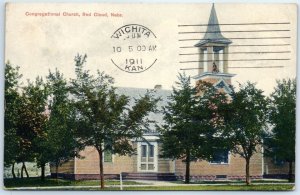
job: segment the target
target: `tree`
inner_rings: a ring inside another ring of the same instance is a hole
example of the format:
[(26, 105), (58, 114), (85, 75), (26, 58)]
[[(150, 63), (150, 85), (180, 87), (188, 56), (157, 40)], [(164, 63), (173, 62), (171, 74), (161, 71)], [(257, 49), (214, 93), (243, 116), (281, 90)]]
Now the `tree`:
[(230, 107), (228, 107), (228, 113), (226, 118), (227, 130), (223, 136), (226, 139), (230, 140), (230, 144), (232, 148), (233, 153), (237, 154), (246, 160), (246, 184), (248, 185), (251, 183), (250, 178), (250, 160), (254, 153), (259, 152), (258, 150), (262, 143), (262, 139), (266, 128), (267, 114), (267, 101), (264, 95), (262, 90), (257, 89), (254, 84), (249, 82), (244, 85), (239, 84), (240, 90), (238, 91), (232, 91), (231, 95), (232, 101), (231, 99)]
[(289, 163), (289, 181), (294, 183), (293, 168), (293, 162), (295, 162), (295, 147), (296, 113), (296, 79), (284, 79), (281, 81), (277, 81), (277, 85), (274, 91), (270, 97), (269, 121), (272, 125), (272, 130), (270, 136), (271, 139), (267, 140), (266, 144), (271, 150), (271, 155), (279, 159)]
[(75, 157), (79, 157), (79, 151), (83, 149), (81, 143), (79, 143), (77, 138), (74, 132), (75, 127), (74, 126), (75, 114), (73, 105), (70, 99), (70, 91), (66, 80), (61, 73), (56, 69), (54, 73), (50, 71), (47, 77), (47, 83), (49, 88), (50, 100), (48, 108), (49, 113), (48, 114), (49, 119), (47, 127), (47, 136), (44, 142), (40, 142), (44, 147), (41, 157), (45, 158), (41, 159), (42, 173), (41, 175), (43, 180), (45, 172), (43, 168), (46, 162), (50, 162), (55, 165), (56, 169), (56, 177), (58, 173), (58, 166), (65, 162), (66, 162)]
[(5, 74), (6, 79), (5, 86), (5, 160), (6, 164), (12, 163), (12, 174), (15, 179), (14, 168), (14, 164), (22, 162), (21, 175), (22, 179), (23, 177), (24, 170), (28, 178), (29, 176), (24, 162), (34, 160), (34, 140), (38, 137), (43, 136), (43, 129), (46, 122), (46, 118), (43, 113), (46, 105), (46, 95), (42, 79), (38, 77), (35, 82), (28, 81), (28, 86), (21, 89), (19, 85), (19, 79), (23, 76), (18, 73), (19, 67), (15, 68), (7, 62)]
[(44, 135), (36, 137), (34, 140), (34, 148), (33, 150), (34, 154), (33, 154), (37, 164), (37, 167), (41, 168), (41, 180), (44, 181), (45, 177), (45, 169), (46, 163), (48, 163), (51, 159), (51, 148), (49, 147), (48, 140), (49, 139), (48, 136), (46, 128), (48, 127), (45, 127), (44, 132), (45, 130)]
[(133, 154), (134, 150), (131, 143), (131, 139), (142, 137), (145, 126), (149, 126), (149, 122), (146, 118), (149, 112), (155, 111), (155, 106), (157, 101), (151, 93), (147, 93), (139, 99), (135, 99), (135, 103), (130, 109), (129, 104), (129, 97), (117, 94), (113, 86), (113, 79), (103, 72), (97, 72), (97, 76), (93, 76), (87, 70), (83, 70), (83, 65), (86, 60), (86, 56), (77, 55), (75, 58), (75, 67), (76, 79), (72, 80), (72, 94), (74, 95), (74, 99), (76, 111), (76, 127), (77, 132), (80, 137), (80, 141), (87, 146), (94, 146), (98, 153), (99, 157), (100, 180), (101, 188), (104, 188), (103, 159), (103, 152), (109, 150), (113, 153), (117, 153), (121, 155), (129, 154)]
[(21, 97), (21, 102), (18, 108), (18, 118), (16, 119), (17, 123), (17, 129), (16, 133), (20, 140), (19, 145), (19, 149), (20, 151), (17, 158), (17, 162), (22, 162), (21, 177), (23, 177), (23, 172), (24, 170), (28, 178), (29, 176), (25, 164), (26, 161), (33, 161), (37, 153), (41, 152), (38, 147), (37, 140), (39, 140), (46, 136), (45, 132), (47, 121), (47, 117), (45, 113), (45, 110), (47, 102), (47, 90), (41, 77), (37, 77), (35, 81), (33, 82), (28, 81), (28, 85), (23, 89)]
[(19, 66), (15, 67), (8, 62), (7, 61), (5, 69), (5, 113), (4, 122), (5, 126), (4, 131), (4, 162), (5, 166), (12, 166), (12, 170), (11, 170), (13, 178), (17, 178), (14, 172), (14, 166), (16, 162), (18, 153), (19, 153), (18, 149), (19, 139), (16, 132), (17, 129), (18, 109), (20, 102), (20, 96), (19, 92), (20, 88), (20, 84), (19, 81), (22, 76), (19, 72)]
[(181, 74), (178, 76), (179, 82), (176, 82), (178, 88), (173, 87), (173, 92), (169, 98), (168, 105), (163, 108), (165, 125), (160, 128), (161, 136), (160, 136), (162, 144), (162, 156), (177, 159), (182, 159), (186, 164), (185, 184), (190, 182), (190, 162), (199, 159), (203, 160), (203, 159), (207, 160), (211, 159), (214, 152), (224, 146), (222, 140), (219, 136), (223, 126), (224, 127), (220, 110), (228, 102), (225, 94), (219, 91), (209, 83), (203, 81), (196, 87), (191, 87), (190, 82), (190, 77)]

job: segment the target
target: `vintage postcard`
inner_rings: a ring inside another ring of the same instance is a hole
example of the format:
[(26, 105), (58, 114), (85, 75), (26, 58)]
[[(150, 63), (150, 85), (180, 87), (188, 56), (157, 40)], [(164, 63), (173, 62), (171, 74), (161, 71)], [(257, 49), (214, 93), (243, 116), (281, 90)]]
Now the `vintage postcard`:
[(7, 3), (5, 23), (5, 105), (4, 154), (4, 189), (9, 190), (202, 190), (216, 191), (221, 190), (285, 191), (295, 190), (296, 81), (297, 4), (136, 4), (32, 3)]

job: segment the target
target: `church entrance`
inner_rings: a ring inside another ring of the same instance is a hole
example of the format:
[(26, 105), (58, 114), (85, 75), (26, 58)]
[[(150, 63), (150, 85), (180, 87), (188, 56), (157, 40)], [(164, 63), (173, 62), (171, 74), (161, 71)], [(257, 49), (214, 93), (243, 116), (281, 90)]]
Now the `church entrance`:
[(138, 167), (137, 168), (138, 172), (157, 172), (158, 150), (157, 142), (140, 142), (139, 141), (137, 150), (138, 154), (137, 156), (138, 164), (137, 162)]

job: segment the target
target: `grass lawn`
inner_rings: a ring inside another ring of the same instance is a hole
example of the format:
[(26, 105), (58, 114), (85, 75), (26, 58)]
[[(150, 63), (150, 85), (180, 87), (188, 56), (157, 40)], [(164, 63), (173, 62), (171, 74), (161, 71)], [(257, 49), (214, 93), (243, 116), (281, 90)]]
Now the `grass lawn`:
[[(192, 185), (170, 186), (134, 186), (136, 187), (126, 186), (127, 185), (139, 185), (144, 184), (139, 182), (131, 181), (123, 181), (123, 190), (134, 191), (143, 191), (147, 190), (152, 191), (160, 190), (165, 191), (193, 191), (197, 190), (202, 191), (289, 191), (294, 189), (294, 185), (290, 184), (260, 184), (247, 186), (241, 183), (224, 181), (222, 184), (216, 182), (214, 183), (220, 185), (209, 185), (213, 182), (207, 182), (208, 185), (203, 185), (206, 183), (201, 183), (202, 185)], [(54, 191), (63, 190), (74, 190), (79, 191), (84, 190), (90, 190), (95, 191), (102, 190), (98, 187), (99, 185), (99, 180), (89, 180), (77, 181), (58, 179), (52, 179), (46, 178), (43, 182), (38, 178), (26, 178), (22, 179), (5, 179), (4, 184), (7, 190), (19, 187), (45, 187), (37, 190), (56, 190)], [(119, 181), (115, 180), (107, 180), (104, 185), (108, 185), (112, 186), (115, 185), (119, 185)], [(114, 187), (108, 187), (103, 190), (110, 191), (121, 190), (118, 186)], [(59, 188), (50, 188), (56, 186)], [(75, 185), (77, 187), (71, 187)], [(88, 187), (90, 186), (96, 186), (94, 187)], [(179, 184), (179, 182), (175, 182)]]
[(160, 187), (162, 186), (144, 187), (125, 187), (124, 190), (156, 190), (177, 191), (193, 191), (197, 190), (204, 191), (251, 191), (289, 191), (294, 189), (294, 185), (279, 185), (273, 184), (275, 185), (252, 185), (248, 186), (244, 185), (221, 185), (215, 186), (211, 185), (205, 186), (201, 185), (197, 186), (193, 185), (194, 186), (168, 186)]
[[(39, 178), (26, 178), (22, 179), (16, 178), (18, 179), (4, 179), (4, 185), (6, 188), (17, 187), (35, 187), (44, 186), (42, 187), (49, 186), (99, 186), (100, 183), (99, 180), (88, 180), (76, 181), (72, 180), (54, 179), (45, 178), (45, 181), (41, 181), (41, 179)], [(107, 180), (106, 182), (105, 180), (105, 185), (119, 185), (120, 183), (119, 181), (115, 180)], [(123, 185), (138, 185), (142, 183), (140, 183), (133, 181), (123, 181)]]
[[(293, 185), (271, 184), (273, 185), (252, 185), (248, 186), (244, 185), (207, 185), (208, 186), (203, 185), (179, 186), (155, 186), (143, 187), (145, 186), (137, 187), (123, 187), (124, 192), (125, 191), (289, 191), (294, 190), (294, 185)], [(93, 187), (95, 188), (81, 186), (83, 187), (79, 188), (72, 188), (74, 187), (58, 189), (60, 188), (53, 189), (49, 188), (39, 189), (40, 190), (49, 190), (53, 191), (66, 190), (71, 191), (69, 190), (80, 191), (103, 191), (99, 187)], [(120, 187), (105, 187), (104, 191), (120, 191)]]
[[(246, 182), (243, 180), (218, 180), (212, 181), (206, 180), (208, 181), (192, 181), (189, 183), (194, 184), (236, 184), (234, 183), (240, 184), (240, 183), (244, 184)], [(288, 183), (288, 180), (286, 179), (278, 179), (274, 180), (266, 179), (258, 179), (254, 180), (251, 180), (251, 183), (275, 183), (273, 184), (280, 183)], [(184, 181), (173, 181), (173, 183), (184, 184)]]

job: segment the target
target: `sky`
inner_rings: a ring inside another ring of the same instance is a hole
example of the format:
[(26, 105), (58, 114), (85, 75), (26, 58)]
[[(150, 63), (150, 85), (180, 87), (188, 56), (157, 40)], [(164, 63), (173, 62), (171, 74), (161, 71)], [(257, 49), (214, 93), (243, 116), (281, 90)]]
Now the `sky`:
[[(150, 4), (146, 5), (142, 3), (133, 5), (123, 4), (29, 4), (15, 4), (9, 3), (6, 7), (5, 61), (10, 61), (11, 64), (20, 66), (20, 71), (23, 75), (24, 84), (27, 79), (33, 80), (36, 76), (46, 76), (48, 71), (56, 68), (64, 74), (66, 78), (74, 78), (74, 57), (78, 54), (87, 54), (86, 68), (90, 70), (92, 74), (96, 74), (97, 70), (103, 71), (115, 78), (115, 86), (122, 87), (152, 88), (157, 84), (162, 85), (163, 89), (171, 89), (177, 79), (178, 72), (184, 72), (191, 77), (198, 74), (198, 70), (180, 70), (199, 67), (197, 62), (184, 63), (199, 60), (198, 50), (194, 45), (203, 37), (206, 30), (212, 4), (189, 4), (183, 6), (179, 4)], [(214, 4), (223, 36), (230, 39), (233, 43), (229, 47), (229, 73), (235, 74), (231, 81), (234, 86), (249, 81), (257, 83), (257, 87), (269, 94), (276, 84), (276, 79), (295, 78), (296, 72), (297, 8), (295, 4)], [(120, 39), (112, 38), (115, 32), (123, 26), (130, 24), (137, 24), (151, 31), (150, 37), (144, 35), (139, 39)], [(130, 73), (123, 71), (125, 66), (121, 64), (127, 60), (142, 61), (144, 71), (140, 73)], [(60, 13), (60, 16), (33, 16), (34, 13)], [(139, 46), (146, 45), (146, 51), (137, 51)], [(132, 52), (127, 51), (130, 45), (136, 50)], [(156, 45), (155, 51), (149, 51), (149, 47)], [(116, 47), (121, 47), (122, 52), (116, 52)], [(83, 12), (92, 15), (83, 17)], [(79, 14), (74, 16), (63, 16), (65, 12), (66, 15)]]

